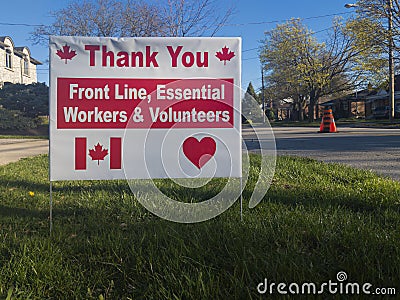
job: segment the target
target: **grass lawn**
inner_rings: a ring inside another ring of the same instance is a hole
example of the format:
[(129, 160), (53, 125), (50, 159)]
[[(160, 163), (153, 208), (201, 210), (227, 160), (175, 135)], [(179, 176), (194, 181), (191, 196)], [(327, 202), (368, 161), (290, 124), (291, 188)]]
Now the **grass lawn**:
[(0, 139), (48, 139), (48, 136), (35, 136), (19, 135), (0, 135)]
[[(238, 202), (217, 218), (198, 224), (178, 224), (163, 220), (146, 211), (134, 198), (125, 181), (70, 181), (54, 183), (54, 233), (49, 237), (48, 208), (48, 159), (46, 155), (22, 160), (0, 168), (0, 299), (97, 299), (236, 299), (259, 298), (256, 286), (266, 278), (274, 283), (337, 282), (336, 276), (339, 271), (346, 271), (348, 278), (347, 282), (370, 283), (375, 287), (395, 287), (400, 294), (400, 183), (379, 177), (369, 172), (303, 158), (278, 157), (274, 181), (263, 202), (253, 209), (245, 208), (243, 223), (240, 219)], [(252, 156), (251, 181), (244, 194), (245, 205), (257, 176), (259, 156)], [(175, 194), (180, 193), (169, 180), (157, 182), (165, 192)], [(216, 179), (203, 189), (211, 189), (224, 184), (224, 180)], [(183, 202), (191, 194), (181, 192)]]
[(42, 118), (42, 124), (37, 127), (37, 128), (21, 130), (9, 129), (0, 129), (0, 139), (11, 138), (27, 139), (25, 138), (33, 139), (48, 139), (49, 137), (49, 127), (47, 118)]
[(310, 122), (308, 121), (273, 121), (275, 122), (270, 122), (271, 127), (317, 127), (319, 128), (321, 122), (319, 121)]

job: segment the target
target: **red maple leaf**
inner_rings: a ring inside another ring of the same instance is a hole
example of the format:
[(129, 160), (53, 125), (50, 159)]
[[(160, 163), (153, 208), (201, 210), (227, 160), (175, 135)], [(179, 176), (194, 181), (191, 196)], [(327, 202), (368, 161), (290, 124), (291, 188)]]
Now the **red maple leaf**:
[(77, 55), (75, 50), (71, 50), (70, 47), (71, 46), (66, 45), (62, 47), (63, 49), (64, 50), (58, 49), (56, 53), (60, 58), (65, 60), (65, 64), (67, 64), (67, 60), (70, 60)]
[(105, 156), (109, 155), (108, 154), (108, 150), (107, 149), (103, 149), (103, 146), (98, 143), (94, 147), (94, 149), (89, 149), (89, 155), (92, 159), (93, 160), (97, 160), (98, 162), (98, 166), (100, 160), (104, 160)]
[(224, 65), (226, 65), (226, 61), (230, 61), (235, 55), (235, 53), (229, 50), (230, 49), (226, 46), (225, 45), (222, 49), (222, 51), (218, 51), (216, 52), (216, 56), (220, 61), (224, 61)]

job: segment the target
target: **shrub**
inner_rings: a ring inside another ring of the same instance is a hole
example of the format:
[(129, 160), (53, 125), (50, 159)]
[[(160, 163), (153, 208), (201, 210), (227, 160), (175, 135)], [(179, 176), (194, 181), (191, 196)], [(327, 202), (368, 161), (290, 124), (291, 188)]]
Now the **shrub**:
[(268, 110), (270, 111), (267, 111), (266, 116), (267, 114), (267, 118), (271, 121), (275, 120), (275, 115), (273, 111), (272, 110)]
[(6, 83), (0, 91), (0, 106), (6, 109), (11, 110), (17, 110), (23, 113), (24, 116), (28, 117), (35, 118), (39, 116), (44, 116), (48, 115), (49, 105), (49, 88), (43, 83), (35, 83), (27, 85), (21, 84), (16, 84)]
[(37, 127), (38, 123), (36, 119), (26, 117), (19, 111), (13, 110), (9, 110), (2, 108), (0, 108), (0, 129), (11, 130), (21, 130), (35, 128)]

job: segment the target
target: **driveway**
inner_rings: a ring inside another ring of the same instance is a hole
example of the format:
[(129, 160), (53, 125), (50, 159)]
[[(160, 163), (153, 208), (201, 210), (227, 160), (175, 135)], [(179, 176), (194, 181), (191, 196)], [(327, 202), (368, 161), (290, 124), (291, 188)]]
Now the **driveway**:
[(41, 154), (48, 153), (49, 144), (49, 140), (39, 139), (0, 139), (0, 165), (4, 165), (13, 162), (17, 161), (22, 158)]
[[(274, 127), (273, 132), (275, 136), (277, 151), (278, 155), (291, 155), (308, 157), (327, 162), (343, 163), (358, 168), (370, 170), (400, 181), (400, 129), (360, 128), (340, 127), (337, 133), (317, 133), (318, 128), (296, 127)], [(254, 150), (260, 147), (257, 142), (250, 140), (255, 136), (248, 127), (243, 130), (243, 136), (249, 149)], [(269, 130), (258, 127), (256, 129), (262, 137)]]

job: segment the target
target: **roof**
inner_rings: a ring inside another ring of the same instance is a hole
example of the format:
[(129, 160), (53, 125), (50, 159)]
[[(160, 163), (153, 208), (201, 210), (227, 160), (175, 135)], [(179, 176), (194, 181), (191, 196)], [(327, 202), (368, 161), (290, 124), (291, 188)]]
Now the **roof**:
[(325, 102), (319, 104), (322, 106), (329, 106), (342, 101), (353, 101), (360, 102), (365, 101), (370, 98), (369, 97), (377, 94), (377, 90), (362, 89), (364, 90), (359, 90), (337, 98), (331, 99)]
[(14, 43), (12, 39), (10, 38), (12, 37), (6, 36), (0, 36), (0, 44), (3, 46), (7, 46), (7, 44), (5, 42), (6, 39), (9, 39), (11, 42), (13, 47), (14, 47)]
[(24, 58), (25, 56), (26, 55), (22, 52), (26, 49), (28, 51), (30, 59), (30, 62), (36, 65), (42, 65), (42, 63), (31, 56), (30, 50), (29, 48), (25, 46), (19, 47), (15, 47), (14, 44), (13, 40), (8, 36), (0, 36), (0, 47), (3, 48), (7, 46), (9, 46), (5, 43), (6, 39), (9, 39), (11, 42), (13, 46), (14, 54), (19, 57)]
[[(368, 95), (366, 103), (374, 102), (376, 100), (385, 99), (389, 99), (389, 92), (385, 91), (382, 90), (382, 92), (375, 95), (369, 96)], [(400, 92), (398, 91), (396, 91), (395, 94), (395, 99), (400, 99)]]

